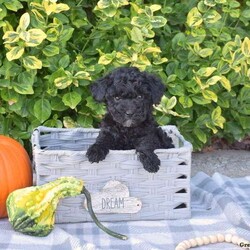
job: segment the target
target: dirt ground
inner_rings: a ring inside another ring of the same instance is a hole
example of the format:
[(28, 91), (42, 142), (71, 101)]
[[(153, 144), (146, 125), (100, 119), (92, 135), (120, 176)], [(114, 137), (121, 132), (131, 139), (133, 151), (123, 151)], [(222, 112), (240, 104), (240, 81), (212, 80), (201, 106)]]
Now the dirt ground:
[(211, 176), (213, 173), (218, 172), (224, 175), (231, 177), (237, 177), (250, 176), (250, 150), (235, 150), (231, 149), (227, 150), (217, 149), (219, 150), (206, 151), (208, 152), (194, 153), (192, 155), (192, 165), (191, 176), (195, 175), (197, 172), (202, 171), (206, 173)]

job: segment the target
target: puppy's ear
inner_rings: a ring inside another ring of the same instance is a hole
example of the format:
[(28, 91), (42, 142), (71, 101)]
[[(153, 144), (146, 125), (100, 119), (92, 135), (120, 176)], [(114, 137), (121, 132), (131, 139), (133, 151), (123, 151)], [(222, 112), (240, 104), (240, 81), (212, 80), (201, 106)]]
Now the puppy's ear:
[(100, 102), (104, 102), (105, 100), (105, 96), (110, 80), (109, 74), (97, 80), (91, 85), (90, 89), (93, 96), (96, 101)]
[(153, 104), (157, 104), (160, 103), (162, 97), (166, 88), (165, 87), (160, 78), (152, 74), (145, 72), (145, 77), (146, 81), (149, 86), (151, 92), (152, 100)]

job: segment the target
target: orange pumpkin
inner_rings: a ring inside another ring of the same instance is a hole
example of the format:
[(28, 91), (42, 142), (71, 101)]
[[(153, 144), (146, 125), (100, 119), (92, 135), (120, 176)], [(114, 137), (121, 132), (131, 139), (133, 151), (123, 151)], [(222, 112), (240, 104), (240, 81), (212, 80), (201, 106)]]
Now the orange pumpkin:
[(7, 217), (6, 204), (6, 200), (8, 196), (12, 191), (32, 185), (32, 169), (30, 160), (28, 155), (26, 151), (20, 143), (15, 140), (10, 138), (6, 136), (0, 135), (0, 218)]

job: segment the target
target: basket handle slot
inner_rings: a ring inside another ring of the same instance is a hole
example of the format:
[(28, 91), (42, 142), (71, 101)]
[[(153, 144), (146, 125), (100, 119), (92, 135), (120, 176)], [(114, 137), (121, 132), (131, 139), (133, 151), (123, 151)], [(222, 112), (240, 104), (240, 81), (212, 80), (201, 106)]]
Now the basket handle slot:
[(176, 193), (187, 193), (187, 191), (184, 187), (183, 189), (181, 189), (175, 192)]
[(186, 162), (182, 162), (177, 165), (187, 165), (187, 163)]
[(187, 175), (181, 175), (176, 178), (178, 179), (187, 179)]
[(180, 204), (173, 209), (178, 209), (187, 208), (187, 207), (186, 203), (182, 203)]

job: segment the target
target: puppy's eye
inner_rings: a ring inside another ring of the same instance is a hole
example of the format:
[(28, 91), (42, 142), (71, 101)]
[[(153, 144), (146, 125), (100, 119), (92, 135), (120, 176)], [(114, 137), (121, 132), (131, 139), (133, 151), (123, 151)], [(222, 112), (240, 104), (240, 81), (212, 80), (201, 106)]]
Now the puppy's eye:
[(122, 97), (116, 96), (113, 98), (117, 101), (119, 101), (121, 98)]

